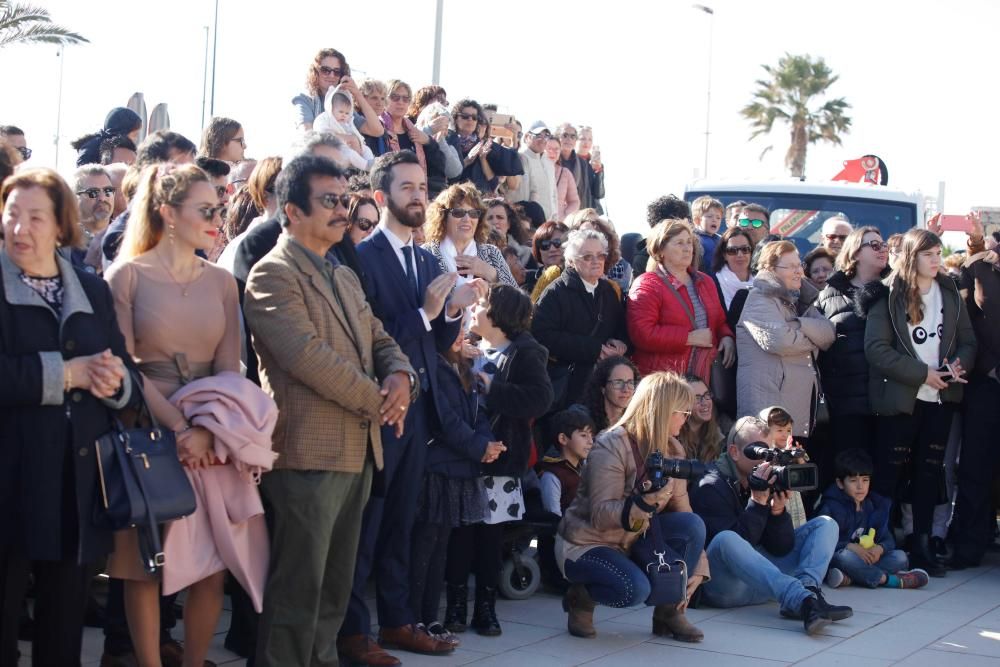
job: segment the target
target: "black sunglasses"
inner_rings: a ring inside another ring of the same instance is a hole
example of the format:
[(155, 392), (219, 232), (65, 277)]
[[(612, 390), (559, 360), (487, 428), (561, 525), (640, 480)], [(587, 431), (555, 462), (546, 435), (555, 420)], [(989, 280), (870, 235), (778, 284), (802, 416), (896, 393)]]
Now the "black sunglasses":
[(367, 232), (373, 228), (377, 225), (377, 221), (374, 221), (363, 218), (357, 218), (353, 224), (363, 231)]
[(320, 203), (326, 209), (332, 210), (336, 209), (338, 202), (343, 208), (348, 209), (351, 201), (351, 196), (346, 194), (342, 195), (330, 194), (329, 193), (321, 196), (312, 198)]
[(739, 254), (750, 255), (752, 251), (750, 247), (746, 246), (734, 247), (729, 246), (725, 249), (725, 253), (730, 256), (735, 256)]
[(343, 70), (340, 68), (332, 68), (324, 66), (320, 66), (319, 69), (321, 73), (328, 76), (333, 75), (340, 77), (343, 75)]
[(91, 199), (97, 199), (102, 193), (109, 198), (115, 194), (115, 187), (109, 187), (99, 188), (96, 187), (76, 192), (77, 195), (85, 195)]
[(475, 209), (451, 208), (446, 210), (452, 217), (460, 219), (467, 217), (474, 218), (482, 218), (482, 211)]
[(539, 248), (544, 251), (546, 251), (553, 247), (558, 249), (562, 247), (563, 243), (562, 239), (544, 239), (539, 242)]
[(221, 216), (224, 211), (225, 207), (221, 205), (213, 207), (204, 207), (195, 209), (205, 221), (210, 221), (214, 219), (216, 215)]

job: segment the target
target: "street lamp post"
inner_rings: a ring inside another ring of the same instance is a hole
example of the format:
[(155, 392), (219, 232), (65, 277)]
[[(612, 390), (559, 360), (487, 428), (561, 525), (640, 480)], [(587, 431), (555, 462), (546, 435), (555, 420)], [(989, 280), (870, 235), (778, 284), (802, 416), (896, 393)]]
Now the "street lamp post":
[(709, 16), (708, 64), (706, 103), (705, 141), (704, 156), (703, 178), (707, 178), (708, 174), (708, 162), (710, 131), (711, 84), (714, 22), (714, 10), (706, 5), (698, 4), (693, 4), (692, 8), (703, 12)]
[(55, 147), (55, 165), (57, 170), (59, 165), (59, 156), (61, 133), (61, 120), (63, 92), (65, 49), (65, 45), (61, 45), (56, 53), (59, 58), (59, 76), (57, 106), (57, 115), (54, 141)]
[(210, 105), (210, 116), (214, 116), (215, 89), (216, 77), (216, 60), (217, 44), (218, 18), (219, 0), (215, 0), (213, 32), (212, 63), (212, 81)]
[(436, 7), (435, 32), (434, 45), (432, 76), (432, 85), (440, 85), (440, 69), (442, 38), (443, 16), (443, 0), (437, 0)]

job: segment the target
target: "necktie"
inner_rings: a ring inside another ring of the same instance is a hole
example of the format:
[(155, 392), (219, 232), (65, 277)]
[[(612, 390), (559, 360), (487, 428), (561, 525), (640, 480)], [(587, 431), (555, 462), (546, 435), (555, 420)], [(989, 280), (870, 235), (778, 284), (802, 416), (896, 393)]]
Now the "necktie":
[(412, 254), (413, 256), (413, 250), (410, 244), (402, 247), (405, 263), (405, 267), (407, 278), (410, 284), (412, 294), (414, 295), (417, 304), (419, 305), (421, 301), (419, 293), (419, 289), (417, 279), (413, 267)]

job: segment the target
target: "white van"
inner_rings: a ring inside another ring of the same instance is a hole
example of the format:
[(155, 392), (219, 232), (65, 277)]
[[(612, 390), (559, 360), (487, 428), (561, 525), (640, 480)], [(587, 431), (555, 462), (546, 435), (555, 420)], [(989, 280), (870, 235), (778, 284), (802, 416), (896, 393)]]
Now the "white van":
[(796, 243), (802, 256), (819, 243), (822, 224), (828, 218), (838, 214), (846, 217), (854, 227), (870, 225), (878, 227), (886, 239), (893, 233), (902, 233), (915, 226), (924, 226), (924, 204), (922, 196), (885, 186), (860, 183), (832, 182), (812, 182), (789, 179), (768, 181), (721, 181), (699, 180), (685, 187), (685, 199), (690, 202), (703, 195), (710, 195), (726, 205), (739, 200), (761, 204), (770, 211), (770, 230)]

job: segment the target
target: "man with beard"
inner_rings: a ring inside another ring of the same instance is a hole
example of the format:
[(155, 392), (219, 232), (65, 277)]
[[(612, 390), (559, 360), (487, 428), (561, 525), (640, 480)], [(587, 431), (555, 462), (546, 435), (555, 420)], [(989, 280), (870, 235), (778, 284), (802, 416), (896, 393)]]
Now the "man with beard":
[(107, 170), (101, 165), (92, 164), (80, 167), (74, 174), (74, 190), (78, 200), (83, 241), (81, 247), (70, 250), (72, 264), (92, 273), (101, 273), (100, 255), (91, 249), (99, 247), (104, 234), (110, 222), (114, 208), (116, 189)]
[[(462, 310), (486, 294), (487, 284), (479, 278), (455, 289), (457, 273), (442, 274), (434, 255), (414, 244), (413, 231), (423, 225), (427, 200), (427, 179), (416, 155), (408, 150), (384, 154), (374, 162), (370, 182), (383, 217), (375, 231), (357, 246), (358, 255), (369, 282), (369, 303), (416, 370), (417, 398), (409, 409), (402, 436), (393, 428), (383, 427), (384, 469), (375, 475), (372, 495), (365, 509), (350, 604), (338, 640), (338, 650), (345, 661), (381, 667), (401, 664), (398, 659), (384, 651), (380, 644), (418, 653), (439, 655), (452, 652), (456, 644), (430, 634), (416, 621), (411, 610), (408, 579), (411, 536), (424, 470), (428, 439), (428, 422), (443, 396), (436, 390), (438, 355), (453, 344), (459, 332)], [(380, 634), (378, 644), (370, 638), (371, 618), (365, 599), (366, 584), (371, 573), (375, 575)]]

